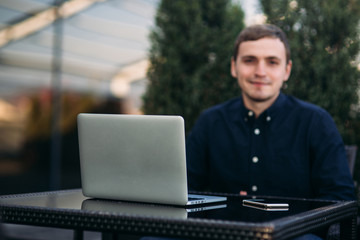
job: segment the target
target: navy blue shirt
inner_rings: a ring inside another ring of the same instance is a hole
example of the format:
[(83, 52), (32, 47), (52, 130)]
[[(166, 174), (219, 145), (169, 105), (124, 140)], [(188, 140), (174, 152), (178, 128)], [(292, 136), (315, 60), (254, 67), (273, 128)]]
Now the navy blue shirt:
[(234, 193), (245, 191), (249, 194), (309, 198), (336, 199), (348, 200), (355, 199), (353, 180), (349, 170), (343, 141), (330, 115), (322, 108), (281, 93), (273, 105), (256, 118), (253, 112), (245, 108), (241, 97), (229, 101), (211, 108), (203, 112), (189, 135), (186, 142), (187, 158), (188, 180), (190, 190)]

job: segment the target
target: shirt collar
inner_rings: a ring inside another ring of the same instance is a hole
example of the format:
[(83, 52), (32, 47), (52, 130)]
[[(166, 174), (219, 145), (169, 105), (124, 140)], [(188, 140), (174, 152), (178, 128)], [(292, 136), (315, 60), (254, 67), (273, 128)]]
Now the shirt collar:
[(272, 115), (270, 116), (276, 115), (276, 114), (278, 111), (283, 109), (286, 103), (286, 95), (281, 92), (280, 93), (278, 97), (272, 105), (266, 110), (264, 111), (268, 114), (266, 115)]
[[(286, 100), (286, 95), (281, 92), (273, 104), (260, 115), (260, 117), (264, 117), (267, 121), (270, 121), (277, 113), (280, 110), (285, 106)], [(231, 109), (234, 114), (232, 118), (233, 118), (234, 121), (242, 121), (249, 118), (253, 117), (252, 112), (252, 111), (246, 108), (243, 101), (242, 97), (239, 97), (239, 99), (238, 104), (232, 106), (233, 109)]]

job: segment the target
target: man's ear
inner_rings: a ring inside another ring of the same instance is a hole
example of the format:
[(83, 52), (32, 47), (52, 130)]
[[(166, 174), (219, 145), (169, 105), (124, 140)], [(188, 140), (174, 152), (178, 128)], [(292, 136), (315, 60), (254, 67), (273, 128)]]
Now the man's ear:
[(289, 79), (291, 72), (292, 66), (292, 62), (290, 59), (286, 66), (286, 72), (284, 81), (287, 81)]
[(231, 59), (231, 70), (230, 68), (231, 72), (232, 77), (237, 78), (236, 65), (236, 63), (233, 57)]

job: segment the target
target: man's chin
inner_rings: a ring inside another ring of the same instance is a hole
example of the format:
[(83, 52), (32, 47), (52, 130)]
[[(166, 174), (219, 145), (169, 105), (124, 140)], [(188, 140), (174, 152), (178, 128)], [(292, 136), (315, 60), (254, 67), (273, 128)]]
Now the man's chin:
[(258, 103), (265, 102), (266, 102), (272, 99), (272, 97), (254, 97), (250, 96), (250, 100), (254, 102), (260, 102)]
[(275, 99), (276, 99), (277, 96), (272, 96), (274, 95), (269, 96), (259, 95), (248, 95), (248, 97), (251, 101), (259, 103), (271, 101)]

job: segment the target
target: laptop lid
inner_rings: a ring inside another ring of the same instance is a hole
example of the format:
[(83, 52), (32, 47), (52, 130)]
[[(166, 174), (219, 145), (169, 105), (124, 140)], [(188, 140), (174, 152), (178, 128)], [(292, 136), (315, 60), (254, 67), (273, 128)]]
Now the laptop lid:
[[(79, 145), (82, 187), (84, 196), (98, 198), (177, 205), (188, 205), (187, 187), (184, 121), (181, 116), (163, 116), (112, 114), (90, 114), (80, 113), (78, 117)], [(224, 201), (224, 198), (211, 197), (211, 202), (218, 201)], [(193, 203), (204, 203), (208, 200), (199, 198)]]

